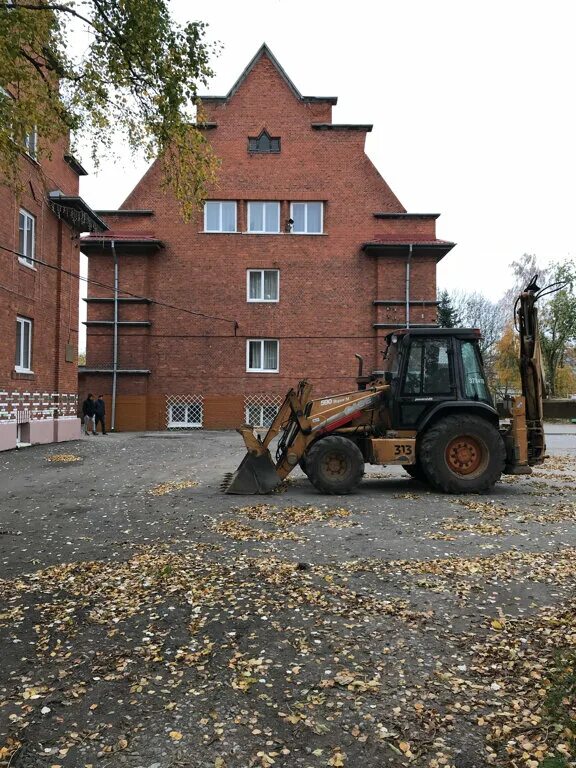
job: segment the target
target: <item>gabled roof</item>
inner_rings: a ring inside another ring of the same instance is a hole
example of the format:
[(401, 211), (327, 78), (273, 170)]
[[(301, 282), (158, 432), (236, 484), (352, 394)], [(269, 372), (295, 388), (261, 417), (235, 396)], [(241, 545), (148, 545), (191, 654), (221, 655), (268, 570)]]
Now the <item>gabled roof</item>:
[(337, 103), (337, 97), (329, 96), (323, 97), (307, 96), (303, 96), (296, 87), (276, 58), (264, 42), (230, 90), (226, 96), (200, 96), (201, 101), (215, 103), (223, 103), (229, 100), (237, 92), (256, 64), (264, 55), (267, 56), (296, 98), (300, 101), (309, 103), (312, 102), (327, 102), (334, 105)]

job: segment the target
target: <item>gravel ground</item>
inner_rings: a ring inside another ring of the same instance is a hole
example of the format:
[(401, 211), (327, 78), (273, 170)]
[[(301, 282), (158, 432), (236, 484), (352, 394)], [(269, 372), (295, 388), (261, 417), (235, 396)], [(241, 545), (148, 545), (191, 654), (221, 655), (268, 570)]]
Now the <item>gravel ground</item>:
[(350, 496), (320, 496), (298, 469), (279, 493), (264, 497), (233, 497), (219, 491), (223, 475), (236, 468), (243, 455), (241, 438), (233, 432), (118, 434), (0, 454), (0, 634), (3, 662), (0, 674), (0, 765), (12, 768), (125, 766), (129, 768), (193, 768), (417, 766), (561, 768), (576, 764), (575, 600), (576, 562), (576, 426), (548, 426), (550, 460), (529, 478), (505, 478), (490, 495), (453, 497), (434, 493), (396, 468), (369, 467), (358, 493)]

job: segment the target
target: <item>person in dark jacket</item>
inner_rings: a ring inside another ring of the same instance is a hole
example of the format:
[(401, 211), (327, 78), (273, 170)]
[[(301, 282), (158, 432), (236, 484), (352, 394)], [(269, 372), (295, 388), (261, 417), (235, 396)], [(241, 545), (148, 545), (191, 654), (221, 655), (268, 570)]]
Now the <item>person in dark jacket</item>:
[(86, 435), (90, 435), (90, 430), (95, 436), (96, 434), (94, 421), (96, 410), (96, 405), (93, 394), (89, 393), (82, 406), (82, 412), (84, 424), (84, 431)]
[(101, 423), (101, 431), (103, 435), (107, 435), (105, 424), (105, 402), (101, 393), (95, 403), (95, 421), (94, 428), (97, 433), (98, 424)]

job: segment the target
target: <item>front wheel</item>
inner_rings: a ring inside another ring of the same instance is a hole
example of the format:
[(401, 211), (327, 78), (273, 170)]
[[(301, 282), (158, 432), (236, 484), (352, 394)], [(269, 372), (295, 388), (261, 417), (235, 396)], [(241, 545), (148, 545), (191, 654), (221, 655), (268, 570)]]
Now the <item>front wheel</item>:
[(501, 435), (493, 425), (480, 417), (466, 414), (460, 416), (448, 416), (435, 424), (424, 434), (421, 442), (419, 456), (422, 468), (428, 480), (433, 487), (447, 493), (479, 493), (487, 491), (500, 479), (505, 463), (505, 448)]
[(361, 451), (355, 443), (345, 437), (337, 436), (330, 436), (320, 440), (311, 447), (306, 456), (306, 471), (311, 482), (321, 493), (336, 494), (347, 494), (354, 490), (360, 482), (364, 473), (364, 461)]

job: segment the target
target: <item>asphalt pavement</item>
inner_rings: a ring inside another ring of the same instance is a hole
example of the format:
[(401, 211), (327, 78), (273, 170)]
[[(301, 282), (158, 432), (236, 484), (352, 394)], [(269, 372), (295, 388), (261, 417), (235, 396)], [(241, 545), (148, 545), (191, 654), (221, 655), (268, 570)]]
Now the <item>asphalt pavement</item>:
[(236, 468), (245, 452), (236, 432), (120, 433), (0, 454), (0, 639), (3, 651), (0, 687), (0, 765), (12, 768), (123, 766), (141, 768), (282, 766), (288, 768), (414, 766), (468, 768), (496, 765), (537, 767), (546, 757), (569, 758), (575, 745), (561, 727), (566, 715), (548, 707), (549, 694), (558, 684), (553, 672), (576, 635), (574, 593), (576, 578), (576, 425), (547, 424), (548, 462), (529, 477), (504, 477), (488, 495), (444, 496), (408, 477), (400, 467), (369, 467), (357, 494), (323, 497), (297, 469), (278, 493), (263, 497), (233, 497), (220, 492), (222, 477)]

